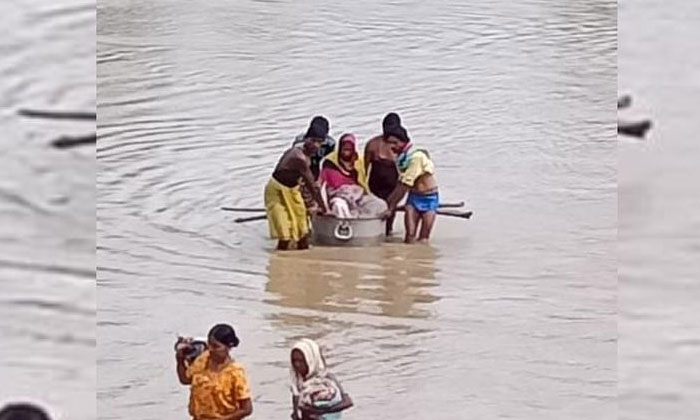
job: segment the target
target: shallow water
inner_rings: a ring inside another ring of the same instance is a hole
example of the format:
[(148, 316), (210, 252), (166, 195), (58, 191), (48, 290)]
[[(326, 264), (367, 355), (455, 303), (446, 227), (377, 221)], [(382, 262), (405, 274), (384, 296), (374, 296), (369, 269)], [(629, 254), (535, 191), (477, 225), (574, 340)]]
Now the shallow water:
[(0, 333), (4, 337), (0, 349), (0, 406), (8, 401), (27, 399), (39, 402), (60, 419), (91, 420), (96, 418), (95, 397), (95, 152), (90, 147), (64, 151), (53, 149), (49, 142), (62, 135), (88, 134), (96, 128), (94, 122), (43, 121), (17, 116), (19, 108), (95, 111), (95, 2), (34, 0), (1, 2), (0, 7), (0, 26), (4, 29), (0, 45), (0, 125), (3, 133), (0, 142)]
[[(186, 417), (187, 389), (177, 383), (171, 346), (178, 332), (202, 335), (216, 322), (233, 322), (243, 342), (234, 354), (247, 368), (254, 394), (255, 418), (285, 418), (289, 415), (288, 350), (295, 339), (308, 335), (322, 342), (333, 369), (357, 404), (343, 418), (435, 419), (488, 418), (612, 419), (617, 416), (616, 142), (613, 98), (616, 94), (616, 3), (604, 0), (580, 4), (535, 0), (468, 5), (458, 1), (420, 2), (239, 2), (111, 1), (98, 4), (98, 308), (98, 399), (100, 419)], [(328, 116), (334, 136), (351, 129), (363, 141), (379, 131), (381, 118), (387, 111), (399, 111), (412, 137), (435, 156), (443, 201), (467, 201), (473, 220), (439, 219), (431, 246), (408, 247), (394, 243), (375, 249), (338, 250), (318, 248), (305, 252), (276, 255), (263, 223), (233, 224), (235, 215), (218, 210), (223, 205), (260, 206), (264, 184), (280, 154), (316, 113)]]
[(700, 56), (688, 52), (697, 49), (700, 6), (696, 2), (643, 0), (621, 3), (619, 14), (620, 47), (619, 58), (620, 90), (634, 94), (635, 102), (629, 116), (651, 117), (655, 124), (646, 142), (623, 141), (620, 145), (619, 181), (619, 252), (620, 310), (619, 333), (620, 418), (634, 420), (669, 418), (682, 420), (695, 419), (700, 411), (700, 368), (697, 363), (700, 352), (700, 323), (696, 313), (700, 290), (696, 275), (700, 267), (700, 197), (697, 132), (697, 108), (700, 91)]

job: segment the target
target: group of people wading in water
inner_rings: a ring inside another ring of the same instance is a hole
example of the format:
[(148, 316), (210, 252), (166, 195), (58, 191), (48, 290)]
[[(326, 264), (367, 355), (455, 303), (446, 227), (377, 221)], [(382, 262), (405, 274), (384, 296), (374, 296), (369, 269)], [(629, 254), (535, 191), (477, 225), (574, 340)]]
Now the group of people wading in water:
[(395, 214), (399, 204), (408, 193), (405, 205), (405, 242), (427, 241), (430, 237), (439, 204), (439, 196), (434, 163), (426, 149), (415, 148), (397, 113), (388, 113), (382, 121), (382, 133), (367, 141), (362, 155), (358, 152), (357, 139), (353, 133), (344, 133), (337, 142), (329, 136), (329, 121), (320, 115), (313, 118), (306, 132), (297, 136), (290, 149), (286, 150), (277, 164), (265, 189), (265, 205), (271, 238), (278, 239), (278, 249), (307, 249), (309, 245), (309, 216), (328, 214), (343, 219), (363, 217), (378, 217), (386, 219), (386, 236), (392, 235)]

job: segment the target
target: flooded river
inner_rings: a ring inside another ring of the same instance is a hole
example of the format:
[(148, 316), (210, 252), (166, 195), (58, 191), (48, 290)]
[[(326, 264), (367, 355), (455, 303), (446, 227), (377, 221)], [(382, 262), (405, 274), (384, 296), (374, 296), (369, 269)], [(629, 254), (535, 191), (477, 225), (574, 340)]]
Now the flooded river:
[[(617, 146), (613, 100), (616, 95), (616, 3), (606, 0), (577, 3), (548, 0), (466, 3), (452, 0), (360, 2), (262, 1), (221, 2), (159, 0), (147, 2), (109, 0), (98, 3), (98, 191), (97, 215), (99, 419), (187, 419), (188, 390), (177, 383), (172, 345), (177, 333), (204, 335), (215, 322), (234, 323), (242, 342), (234, 355), (248, 368), (256, 419), (289, 418), (288, 352), (293, 340), (309, 335), (324, 345), (331, 366), (357, 404), (343, 418), (434, 419), (617, 419)], [(471, 221), (439, 218), (431, 245), (409, 247), (394, 243), (373, 249), (340, 250), (317, 248), (300, 253), (276, 254), (264, 223), (233, 224), (234, 215), (220, 211), (221, 205), (261, 206), (263, 188), (278, 157), (316, 113), (329, 117), (333, 136), (352, 130), (362, 143), (380, 130), (380, 120), (389, 111), (398, 111), (414, 140), (433, 154), (444, 201), (464, 201), (475, 214)]]
[(0, 332), (3, 341), (0, 347), (0, 405), (20, 399), (39, 402), (59, 420), (92, 420), (96, 418), (95, 401), (95, 153), (92, 147), (58, 151), (49, 145), (58, 136), (88, 134), (95, 130), (95, 123), (30, 119), (18, 116), (18, 109), (25, 108), (95, 112), (95, 2), (34, 0), (30, 1), (3, 1), (0, 5), (0, 26), (4, 29), (0, 47), (0, 125), (3, 129), (0, 144)]

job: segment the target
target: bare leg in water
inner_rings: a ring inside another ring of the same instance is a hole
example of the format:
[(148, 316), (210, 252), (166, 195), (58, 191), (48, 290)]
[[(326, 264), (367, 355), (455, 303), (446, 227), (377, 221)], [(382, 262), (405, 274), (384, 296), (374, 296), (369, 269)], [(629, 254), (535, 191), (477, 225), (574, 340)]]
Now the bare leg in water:
[(415, 242), (418, 225), (420, 219), (417, 210), (412, 206), (406, 204), (405, 211), (405, 230), (406, 230), (404, 243), (411, 244)]
[(419, 237), (419, 241), (424, 242), (428, 242), (436, 219), (436, 212), (432, 211), (424, 212), (421, 218), (421, 227)]
[(304, 250), (309, 249), (309, 237), (310, 236), (306, 235), (299, 240), (297, 244), (297, 249), (300, 250)]
[(392, 213), (386, 221), (386, 226), (385, 235), (390, 237), (393, 233), (393, 226), (395, 218), (395, 213)]

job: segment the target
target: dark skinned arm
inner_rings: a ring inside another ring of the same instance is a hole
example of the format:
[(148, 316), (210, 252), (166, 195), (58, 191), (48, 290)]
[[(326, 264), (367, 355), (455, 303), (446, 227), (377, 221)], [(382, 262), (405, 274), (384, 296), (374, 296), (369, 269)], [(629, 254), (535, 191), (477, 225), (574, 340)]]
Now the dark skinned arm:
[(399, 202), (401, 201), (410, 190), (409, 186), (399, 182), (387, 199), (388, 210), (389, 214), (395, 212)]
[(188, 365), (185, 359), (184, 351), (179, 351), (176, 353), (177, 371), (178, 379), (182, 385), (191, 385), (191, 378), (187, 376), (187, 371)]
[(204, 420), (241, 420), (251, 415), (253, 411), (251, 399), (247, 399), (243, 400), (239, 400), (239, 408), (234, 412), (228, 415), (214, 419), (201, 419)]
[(291, 416), (292, 420), (299, 420), (298, 413), (298, 405), (299, 397), (294, 395), (292, 395), (292, 404), (293, 410)]
[(327, 213), (327, 210), (321, 195), (320, 190), (316, 184), (313, 174), (311, 171), (307, 161), (304, 159), (300, 158), (297, 163), (302, 174), (302, 177), (307, 187), (312, 194), (314, 199), (322, 210), (323, 213)]
[(369, 174), (369, 169), (371, 160), (374, 158), (371, 146), (372, 142), (371, 140), (369, 141), (365, 147), (364, 151), (363, 160), (365, 172), (367, 174)]

